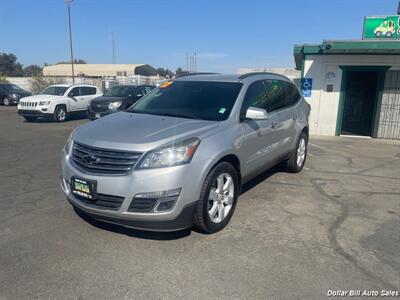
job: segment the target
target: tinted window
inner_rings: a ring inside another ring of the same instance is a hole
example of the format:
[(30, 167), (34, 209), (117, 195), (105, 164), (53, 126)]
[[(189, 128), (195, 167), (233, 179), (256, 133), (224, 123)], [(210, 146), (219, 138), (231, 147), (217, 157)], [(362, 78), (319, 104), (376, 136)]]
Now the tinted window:
[(97, 91), (96, 92), (96, 88), (92, 87), (84, 87), (85, 95), (95, 95)]
[(265, 80), (264, 83), (268, 100), (267, 111), (270, 112), (278, 110), (284, 108), (286, 104), (285, 105), (286, 94), (287, 92), (285, 82), (278, 80)]
[(287, 96), (285, 100), (285, 105), (287, 106), (291, 106), (295, 104), (299, 101), (301, 97), (296, 86), (294, 84), (287, 82), (285, 82), (287, 90)]
[(70, 92), (69, 95), (74, 97), (79, 96), (81, 96), (81, 89), (78, 87), (73, 88)]
[(153, 88), (154, 87), (146, 86), (144, 89), (145, 94), (149, 93)]
[(264, 86), (262, 81), (258, 81), (251, 84), (247, 90), (242, 106), (241, 111), (241, 117), (245, 116), (247, 110), (250, 106), (263, 109), (267, 109), (267, 100), (268, 100)]
[(129, 97), (135, 95), (136, 86), (115, 86), (113, 87), (105, 93), (105, 96), (116, 97)]
[(143, 97), (139, 102), (129, 109), (130, 112), (134, 112), (143, 113), (191, 118), (195, 118), (207, 120), (218, 121), (226, 120), (230, 114), (232, 108), (235, 102), (242, 85), (241, 83), (219, 82), (210, 82), (178, 81), (173, 82), (166, 82)]

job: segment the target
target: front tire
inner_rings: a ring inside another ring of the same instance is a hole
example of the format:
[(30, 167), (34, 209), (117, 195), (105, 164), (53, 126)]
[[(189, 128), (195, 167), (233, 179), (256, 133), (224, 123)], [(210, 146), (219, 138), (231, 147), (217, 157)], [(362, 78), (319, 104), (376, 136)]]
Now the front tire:
[(10, 106), (11, 105), (11, 101), (10, 100), (6, 95), (3, 99), (3, 104), (6, 106)]
[(53, 116), (53, 120), (56, 122), (62, 122), (66, 121), (67, 117), (67, 112), (65, 106), (57, 106), (54, 111)]
[(223, 229), (229, 222), (234, 212), (239, 194), (240, 190), (238, 173), (234, 167), (229, 162), (221, 162), (210, 171), (203, 184), (195, 215), (195, 226), (201, 231), (209, 234), (217, 232)]
[(296, 173), (300, 172), (303, 168), (306, 160), (307, 152), (308, 136), (303, 132), (302, 132), (298, 139), (297, 143), (295, 148), (290, 155), (289, 159), (286, 162), (286, 170), (291, 173)]

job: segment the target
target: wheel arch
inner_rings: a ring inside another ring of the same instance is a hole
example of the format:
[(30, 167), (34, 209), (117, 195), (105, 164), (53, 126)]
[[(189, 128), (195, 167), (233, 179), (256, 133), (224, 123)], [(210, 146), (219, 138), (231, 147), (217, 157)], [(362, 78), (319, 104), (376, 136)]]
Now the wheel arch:
[(230, 153), (231, 154), (226, 154), (220, 158), (215, 162), (214, 162), (210, 168), (208, 173), (213, 169), (219, 164), (222, 162), (227, 162), (233, 165), (233, 166), (237, 172), (239, 180), (239, 186), (240, 186), (242, 182), (241, 173), (241, 167), (239, 158), (234, 154)]

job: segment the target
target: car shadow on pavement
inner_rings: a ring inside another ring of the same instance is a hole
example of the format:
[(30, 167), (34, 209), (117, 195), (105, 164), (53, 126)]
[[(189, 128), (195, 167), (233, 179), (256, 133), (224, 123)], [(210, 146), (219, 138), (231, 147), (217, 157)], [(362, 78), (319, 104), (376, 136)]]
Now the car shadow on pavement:
[(246, 193), (258, 185), (266, 180), (270, 177), (277, 173), (284, 172), (285, 172), (282, 166), (283, 165), (277, 165), (259, 175), (243, 185), (241, 189), (241, 195), (245, 194)]
[[(170, 232), (159, 232), (147, 231), (124, 227), (122, 226), (104, 222), (94, 219), (78, 209), (74, 207), (75, 213), (84, 220), (93, 226), (99, 229), (104, 230), (137, 238), (153, 240), (175, 240), (183, 238), (191, 235), (192, 230), (200, 233), (199, 231), (193, 228), (186, 229), (178, 231)], [(283, 172), (283, 169), (281, 165), (278, 165), (262, 173), (242, 186), (241, 195), (246, 193), (276, 173)]]
[(105, 230), (120, 234), (126, 235), (132, 237), (144, 239), (155, 240), (174, 240), (186, 237), (191, 234), (191, 229), (187, 229), (178, 231), (170, 232), (158, 232), (139, 230), (109, 223), (103, 222), (92, 218), (74, 207), (74, 210), (77, 215), (90, 224), (98, 229)]

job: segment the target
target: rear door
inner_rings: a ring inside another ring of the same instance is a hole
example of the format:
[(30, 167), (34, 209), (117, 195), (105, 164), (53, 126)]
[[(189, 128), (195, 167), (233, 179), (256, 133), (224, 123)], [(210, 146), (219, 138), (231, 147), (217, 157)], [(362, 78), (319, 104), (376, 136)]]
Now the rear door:
[(270, 97), (268, 101), (267, 111), (274, 114), (277, 118), (278, 124), (276, 128), (278, 140), (277, 149), (280, 155), (284, 155), (292, 150), (296, 138), (297, 111), (295, 105), (301, 98), (297, 88), (291, 82), (280, 80), (266, 80), (265, 85)]
[(276, 156), (275, 145), (277, 141), (276, 129), (277, 119), (274, 113), (268, 114), (267, 120), (250, 120), (245, 118), (246, 111), (250, 106), (263, 109), (267, 109), (268, 96), (263, 81), (258, 81), (253, 83), (248, 87), (241, 109), (241, 125), (243, 133), (243, 140), (239, 152), (240, 158), (244, 163), (242, 170), (244, 176), (252, 174), (258, 170), (262, 169), (273, 162)]

